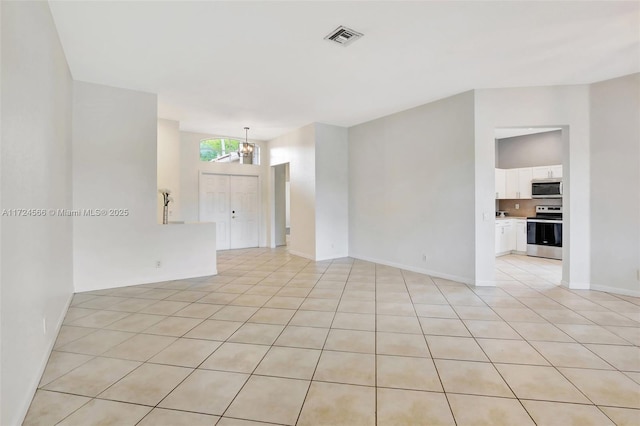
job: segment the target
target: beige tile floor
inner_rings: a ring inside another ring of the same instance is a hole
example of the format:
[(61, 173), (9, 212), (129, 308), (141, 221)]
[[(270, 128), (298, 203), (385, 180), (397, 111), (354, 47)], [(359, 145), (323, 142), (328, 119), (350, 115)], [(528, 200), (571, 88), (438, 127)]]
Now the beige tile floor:
[(478, 288), (350, 258), (318, 263), (290, 255), (283, 249), (254, 249), (219, 252), (219, 275), (76, 294), (67, 315), (25, 422), (29, 425), (253, 425), (262, 423), (292, 425), (482, 425), (640, 425), (640, 299), (593, 291), (571, 291), (557, 285), (561, 275), (561, 262), (520, 256), (504, 256), (497, 260), (497, 288)]

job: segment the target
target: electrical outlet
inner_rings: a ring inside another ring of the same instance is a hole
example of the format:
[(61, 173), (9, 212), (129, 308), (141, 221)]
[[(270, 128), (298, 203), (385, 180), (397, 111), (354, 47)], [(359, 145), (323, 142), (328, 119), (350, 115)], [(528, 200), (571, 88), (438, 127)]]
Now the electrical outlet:
[(46, 335), (47, 333), (47, 326), (46, 317), (43, 317), (43, 334)]
[(520, 208), (520, 205), (519, 204), (515, 204), (515, 208), (516, 210)]
[(159, 261), (156, 261), (156, 268), (161, 268), (162, 266), (162, 265), (161, 261), (157, 260)]

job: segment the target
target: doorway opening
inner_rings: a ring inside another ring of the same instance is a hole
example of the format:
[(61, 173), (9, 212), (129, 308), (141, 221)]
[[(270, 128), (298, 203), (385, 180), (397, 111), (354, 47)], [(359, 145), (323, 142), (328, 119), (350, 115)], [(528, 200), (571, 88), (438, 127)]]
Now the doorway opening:
[(566, 162), (564, 141), (567, 129), (557, 126), (538, 127), (496, 128), (494, 132), (495, 146), (495, 209), (496, 213), (495, 232), (496, 282), (507, 281), (518, 281), (529, 286), (540, 287), (561, 285), (565, 240), (563, 230), (563, 167)]
[(273, 219), (272, 228), (272, 247), (284, 246), (288, 245), (291, 232), (290, 221), (290, 183), (289, 162), (271, 167), (272, 171), (273, 193), (273, 204), (272, 215)]

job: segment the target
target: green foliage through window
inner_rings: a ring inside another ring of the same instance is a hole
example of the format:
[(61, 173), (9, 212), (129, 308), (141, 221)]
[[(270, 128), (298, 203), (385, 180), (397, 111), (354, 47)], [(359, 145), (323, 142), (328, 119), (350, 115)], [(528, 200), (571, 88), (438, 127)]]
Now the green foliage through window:
[[(239, 140), (223, 138), (218, 138), (214, 139), (209, 139), (201, 140), (200, 145), (200, 157), (201, 161), (207, 161), (207, 162), (227, 159), (227, 161), (234, 161), (234, 153), (237, 153), (240, 142)], [(237, 160), (237, 155), (235, 155), (235, 159)]]

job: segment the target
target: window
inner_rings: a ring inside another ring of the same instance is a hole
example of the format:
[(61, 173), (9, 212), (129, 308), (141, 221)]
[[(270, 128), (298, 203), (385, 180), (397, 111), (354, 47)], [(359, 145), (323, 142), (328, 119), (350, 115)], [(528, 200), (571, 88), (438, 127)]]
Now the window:
[[(204, 139), (200, 141), (200, 160), (208, 162), (240, 162), (240, 157), (238, 154), (239, 147), (244, 142), (236, 139), (226, 138), (214, 138), (210, 139)], [(259, 163), (259, 147), (255, 145), (252, 157), (248, 163), (258, 165)]]
[(217, 138), (213, 139), (205, 139), (200, 141), (200, 157), (201, 161), (214, 162), (235, 162), (239, 161), (238, 150), (240, 142), (239, 140), (226, 138)]

